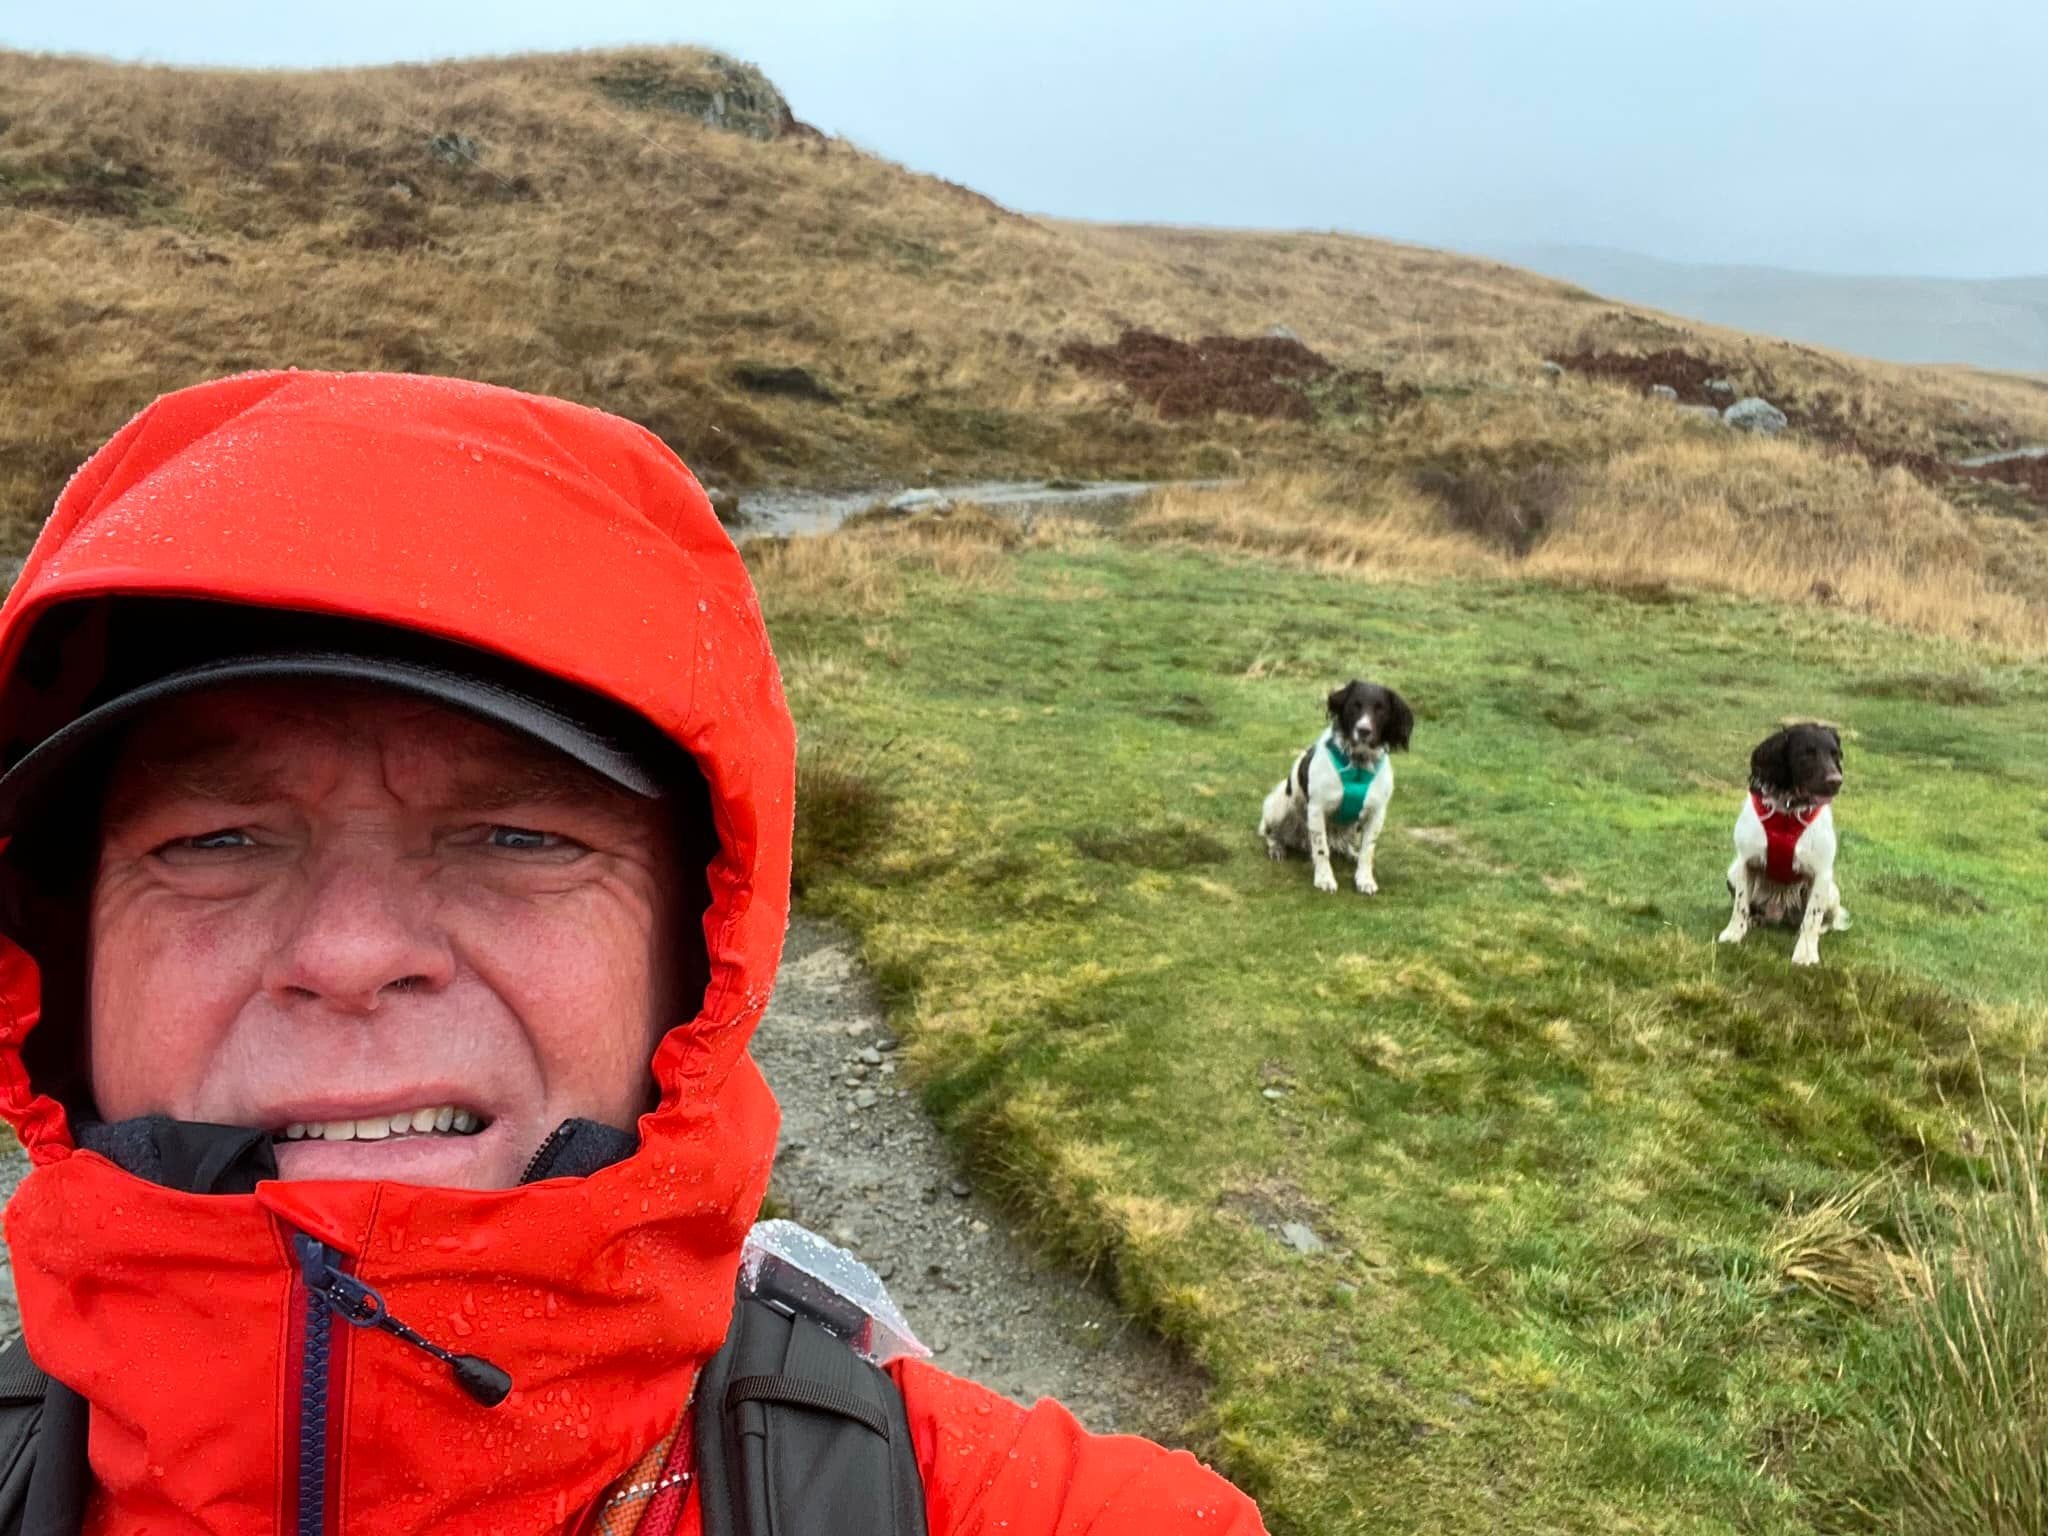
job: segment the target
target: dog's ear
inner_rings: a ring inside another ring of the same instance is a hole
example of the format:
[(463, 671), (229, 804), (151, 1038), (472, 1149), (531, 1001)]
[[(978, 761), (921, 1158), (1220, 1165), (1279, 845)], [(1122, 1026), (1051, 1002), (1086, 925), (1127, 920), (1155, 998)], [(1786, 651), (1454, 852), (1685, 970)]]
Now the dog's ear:
[(1404, 751), (1408, 749), (1414, 725), (1413, 710), (1396, 690), (1386, 689), (1389, 713), (1384, 732), (1387, 747), (1394, 751)]
[(1841, 757), (1843, 746), (1842, 738), (1838, 729), (1832, 726), (1822, 727), (1833, 742), (1837, 759)]
[(1348, 683), (1333, 690), (1326, 699), (1326, 713), (1332, 717), (1337, 715), (1350, 691), (1353, 685)]
[(1750, 779), (1752, 784), (1772, 788), (1786, 788), (1792, 771), (1788, 756), (1792, 733), (1782, 728), (1758, 744), (1753, 750), (1750, 762)]

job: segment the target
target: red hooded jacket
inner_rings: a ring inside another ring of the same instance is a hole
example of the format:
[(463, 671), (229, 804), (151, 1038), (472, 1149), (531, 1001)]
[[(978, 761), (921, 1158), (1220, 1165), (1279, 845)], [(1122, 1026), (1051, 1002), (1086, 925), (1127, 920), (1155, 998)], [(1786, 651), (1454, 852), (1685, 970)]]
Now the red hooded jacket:
[[(472, 1404), (434, 1360), (382, 1333), (345, 1329), (333, 1371), (325, 1529), (376, 1534), (566, 1531), (675, 1424), (727, 1323), (740, 1243), (762, 1199), (774, 1146), (777, 1106), (745, 1047), (769, 1000), (787, 915), (795, 737), (749, 577), (694, 479), (658, 438), (595, 410), (476, 384), (430, 378), (283, 372), (233, 378), (168, 395), (133, 420), (71, 480), (0, 615), (0, 720), (63, 711), (20, 661), (38, 626), (111, 595), (185, 597), (354, 616), (428, 632), (497, 652), (630, 706), (691, 753), (708, 782), (718, 843), (703, 930), (711, 977), (697, 1017), (676, 1022), (652, 1059), (659, 1105), (640, 1120), (638, 1152), (598, 1173), (493, 1192), (362, 1182), (263, 1182), (251, 1196), (178, 1194), (75, 1146), (63, 1107), (32, 1082), (21, 1048), (39, 1020), (38, 967), (13, 937), (0, 938), (0, 1106), (34, 1164), (5, 1217), (26, 1339), (38, 1364), (90, 1402), (91, 1531), (252, 1535), (292, 1528), (301, 1305), (290, 1234), (319, 1237), (402, 1318), (506, 1367), (518, 1385), (499, 1408)], [(935, 1536), (1260, 1531), (1252, 1504), (1193, 1460), (1132, 1438), (1093, 1438), (1052, 1403), (1025, 1411), (974, 1385), (916, 1363), (899, 1367)], [(693, 1500), (678, 1529), (699, 1529)]]

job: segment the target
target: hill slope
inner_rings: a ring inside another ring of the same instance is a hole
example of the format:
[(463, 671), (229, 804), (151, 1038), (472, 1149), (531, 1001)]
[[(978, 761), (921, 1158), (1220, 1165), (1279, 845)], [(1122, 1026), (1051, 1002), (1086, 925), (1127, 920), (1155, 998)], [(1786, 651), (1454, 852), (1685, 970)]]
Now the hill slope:
[[(1759, 590), (1817, 594), (1913, 623), (1910, 590), (1952, 630), (2036, 645), (2048, 579), (2048, 486), (1952, 476), (1946, 457), (2048, 440), (2048, 384), (1863, 362), (1637, 312), (1496, 263), (1342, 236), (1094, 226), (1026, 219), (952, 183), (913, 174), (804, 129), (760, 73), (696, 51), (531, 57), (313, 74), (194, 72), (0, 54), (0, 504), (0, 544), (20, 549), (83, 454), (154, 394), (223, 371), (278, 365), (452, 372), (588, 400), (643, 421), (713, 481), (853, 484), (1011, 474), (1232, 475), (1311, 470), (1310, 519), (1401, 513), (1485, 562), (1521, 558), (1589, 498), (1630, 506), (1648, 492), (1702, 512), (1712, 573), (1722, 544), (1791, 522), (1837, 530)], [(1687, 387), (1712, 374), (1787, 407), (1800, 431), (1776, 459), (1645, 397), (1650, 375), (1614, 374), (1616, 356), (1677, 357)], [(1533, 522), (1518, 486), (1532, 464), (1557, 474)], [(1960, 576), (1955, 602), (1915, 572), (1931, 559)], [(1555, 354), (1590, 376), (1552, 378), (1541, 364)], [(1737, 483), (1794, 489), (1730, 499)]]

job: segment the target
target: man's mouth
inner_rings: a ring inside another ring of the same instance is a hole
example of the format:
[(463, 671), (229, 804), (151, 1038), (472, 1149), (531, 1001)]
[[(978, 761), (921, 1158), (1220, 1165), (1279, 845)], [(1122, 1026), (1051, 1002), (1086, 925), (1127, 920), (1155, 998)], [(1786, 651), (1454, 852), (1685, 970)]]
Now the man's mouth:
[(437, 1136), (470, 1136), (487, 1128), (490, 1120), (467, 1108), (442, 1104), (365, 1117), (318, 1122), (291, 1122), (272, 1133), (273, 1142), (294, 1142), (303, 1140), (346, 1141), (366, 1141)]

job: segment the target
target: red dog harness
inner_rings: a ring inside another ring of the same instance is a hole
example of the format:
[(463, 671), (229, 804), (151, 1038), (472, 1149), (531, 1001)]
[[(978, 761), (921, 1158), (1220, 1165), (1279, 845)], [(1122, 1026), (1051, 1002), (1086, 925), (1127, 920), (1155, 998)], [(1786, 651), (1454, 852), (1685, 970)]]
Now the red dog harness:
[(1767, 840), (1766, 874), (1772, 882), (1782, 885), (1797, 884), (1801, 877), (1796, 873), (1794, 857), (1798, 843), (1806, 830), (1828, 805), (1826, 800), (1816, 801), (1804, 812), (1789, 808), (1781, 808), (1752, 790), (1751, 804), (1764, 830)]

